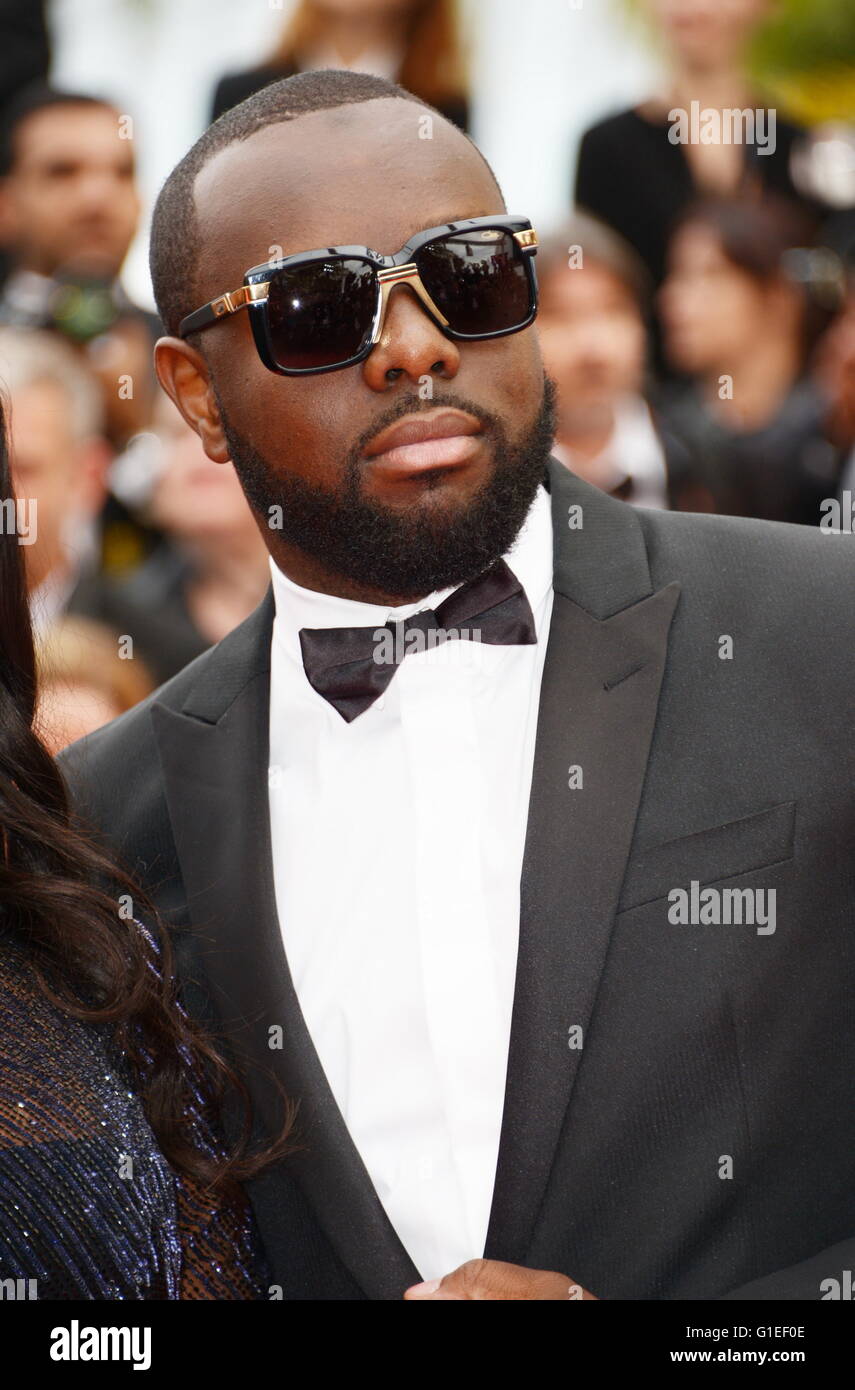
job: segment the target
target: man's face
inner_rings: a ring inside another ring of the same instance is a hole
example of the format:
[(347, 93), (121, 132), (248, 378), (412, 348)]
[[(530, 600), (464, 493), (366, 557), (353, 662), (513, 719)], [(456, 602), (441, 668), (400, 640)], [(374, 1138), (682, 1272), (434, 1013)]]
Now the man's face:
[(740, 360), (749, 346), (768, 332), (773, 299), (757, 280), (728, 259), (715, 232), (702, 224), (688, 223), (674, 235), (669, 252), (669, 272), (660, 292), (659, 303), (668, 355), (678, 370), (701, 373), (723, 369), (723, 364)]
[(188, 426), (162, 394), (154, 423), (161, 450), (161, 470), (154, 487), (150, 509), (150, 518), (157, 527), (182, 542), (211, 547), (222, 541), (236, 541), (245, 536), (250, 553), (262, 545), (233, 467), (214, 464), (206, 455), (197, 434)]
[(538, 331), (545, 363), (558, 384), (560, 421), (570, 429), (610, 417), (621, 398), (641, 391), (645, 350), (645, 331), (639, 308), (629, 288), (605, 265), (587, 258), (584, 267), (556, 266), (542, 279)]
[[(273, 557), (297, 583), (353, 596), (415, 597), (478, 572), (513, 540), (534, 495), (551, 443), (550, 401), (535, 335), (530, 329), (492, 342), (456, 343), (445, 337), (406, 288), (396, 288), (390, 296), (382, 337), (363, 364), (303, 379), (283, 377), (266, 370), (256, 353), (246, 312), (221, 321), (202, 335), (203, 369), (211, 375), (204, 398), (186, 366), (173, 376), (170, 390), (200, 433), (212, 459), (233, 458)], [(463, 136), (442, 120), (434, 119), (432, 139), (418, 138), (425, 109), (404, 100), (385, 99), (318, 113), (267, 128), (211, 158), (196, 182), (196, 207), (202, 245), (194, 306), (240, 285), (247, 267), (281, 255), (341, 244), (362, 244), (387, 255), (398, 251), (417, 230), (455, 220), (503, 212), (495, 182)], [(449, 467), (400, 467), (387, 455), (370, 456), (372, 438), (403, 415), (456, 408), (473, 417), (478, 437), (463, 460)], [(280, 500), (285, 514), (281, 531), (266, 525), (265, 511)]]
[(2, 188), (3, 228), (21, 266), (48, 275), (64, 270), (111, 279), (118, 273), (136, 229), (139, 205), (135, 184), (132, 140), (122, 139), (118, 114), (108, 108), (70, 104), (41, 109), (23, 120), (15, 133), (15, 163)]
[(694, 68), (709, 68), (738, 60), (751, 33), (767, 15), (770, 8), (768, 0), (647, 0), (647, 7), (663, 32), (667, 43), (678, 58)]
[(36, 504), (36, 541), (25, 548), (28, 587), (32, 592), (56, 568), (64, 569), (67, 562), (65, 545), (71, 521), (78, 516), (82, 462), (81, 451), (72, 433), (68, 399), (61, 387), (51, 382), (36, 382), (15, 392), (10, 417), (12, 472), (16, 495)]

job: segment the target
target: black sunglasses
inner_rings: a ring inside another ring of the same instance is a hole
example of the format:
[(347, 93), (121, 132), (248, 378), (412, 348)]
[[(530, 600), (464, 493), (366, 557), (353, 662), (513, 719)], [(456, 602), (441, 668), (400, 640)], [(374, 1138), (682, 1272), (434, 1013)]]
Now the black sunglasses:
[(364, 246), (339, 246), (295, 254), (251, 268), (245, 274), (242, 288), (214, 299), (182, 320), (177, 332), (184, 338), (247, 306), (258, 355), (269, 370), (286, 375), (304, 375), (336, 370), (362, 362), (379, 340), (389, 296), (394, 285), (408, 283), (429, 315), (447, 337), (461, 341), (495, 338), (517, 332), (533, 322), (537, 309), (537, 286), (533, 262), (538, 239), (528, 219), (500, 214), (445, 224), (419, 232), (395, 255), (385, 256)]

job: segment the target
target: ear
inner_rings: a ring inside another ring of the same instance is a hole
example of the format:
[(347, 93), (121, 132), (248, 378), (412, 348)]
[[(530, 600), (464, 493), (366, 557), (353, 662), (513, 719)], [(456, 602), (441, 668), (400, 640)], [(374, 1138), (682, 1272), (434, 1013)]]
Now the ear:
[(230, 461), (230, 452), (226, 442), (207, 364), (201, 354), (183, 340), (175, 337), (163, 337), (157, 341), (154, 351), (155, 368), (160, 385), (172, 400), (187, 423), (199, 436), (206, 454), (214, 462), (225, 463)]

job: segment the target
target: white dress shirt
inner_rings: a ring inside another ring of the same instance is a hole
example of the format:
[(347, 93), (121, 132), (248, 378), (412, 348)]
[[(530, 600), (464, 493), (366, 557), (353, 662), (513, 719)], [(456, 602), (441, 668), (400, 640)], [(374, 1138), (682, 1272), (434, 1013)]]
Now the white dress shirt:
[(542, 672), (552, 606), (553, 538), (549, 495), (541, 488), (515, 545), (505, 557), (524, 588), (536, 621), (537, 644), (500, 646), (464, 639), (406, 655), (383, 696), (349, 724), (310, 686), (303, 668), (298, 635), (300, 627), (379, 626), (441, 602), (452, 589), (393, 610), (302, 589), (270, 561), (276, 609), (271, 656), (269, 796), (276, 903), (287, 958), (305, 1021), (339, 1108), (390, 1220), (423, 1278), (437, 1277), (484, 1253), (502, 1120), (518, 944), (520, 883)]
[(614, 414), (614, 427), (607, 443), (595, 458), (578, 461), (573, 449), (556, 441), (551, 453), (571, 470), (590, 480), (596, 479), (597, 485), (605, 490), (615, 489), (628, 478), (632, 485), (632, 505), (651, 508), (668, 509), (668, 480), (665, 453), (646, 402), (641, 396), (627, 396), (618, 401)]

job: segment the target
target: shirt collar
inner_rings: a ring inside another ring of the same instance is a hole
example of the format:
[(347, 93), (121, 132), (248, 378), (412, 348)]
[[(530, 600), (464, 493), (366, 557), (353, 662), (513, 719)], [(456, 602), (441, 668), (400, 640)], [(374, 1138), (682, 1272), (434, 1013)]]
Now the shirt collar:
[(607, 442), (598, 454), (586, 460), (579, 459), (572, 447), (556, 442), (552, 452), (570, 471), (584, 478), (596, 477), (596, 486), (610, 492), (628, 479), (632, 482), (631, 502), (637, 505), (662, 508), (667, 506), (667, 472), (664, 451), (644, 398), (639, 395), (620, 398), (615, 405), (612, 431)]
[(40, 638), (62, 617), (79, 578), (79, 571), (76, 565), (67, 570), (61, 568), (50, 572), (30, 595), (30, 615), (35, 635)]
[[(270, 568), (275, 604), (277, 629), (296, 640), (300, 628), (351, 627), (378, 627), (393, 619), (400, 620), (426, 608), (435, 608), (460, 585), (437, 591), (416, 602), (391, 608), (361, 602), (306, 589), (294, 583), (270, 557)], [(516, 541), (503, 557), (522, 584), (534, 614), (539, 637), (542, 603), (551, 587), (553, 572), (553, 534), (550, 496), (541, 485)]]

